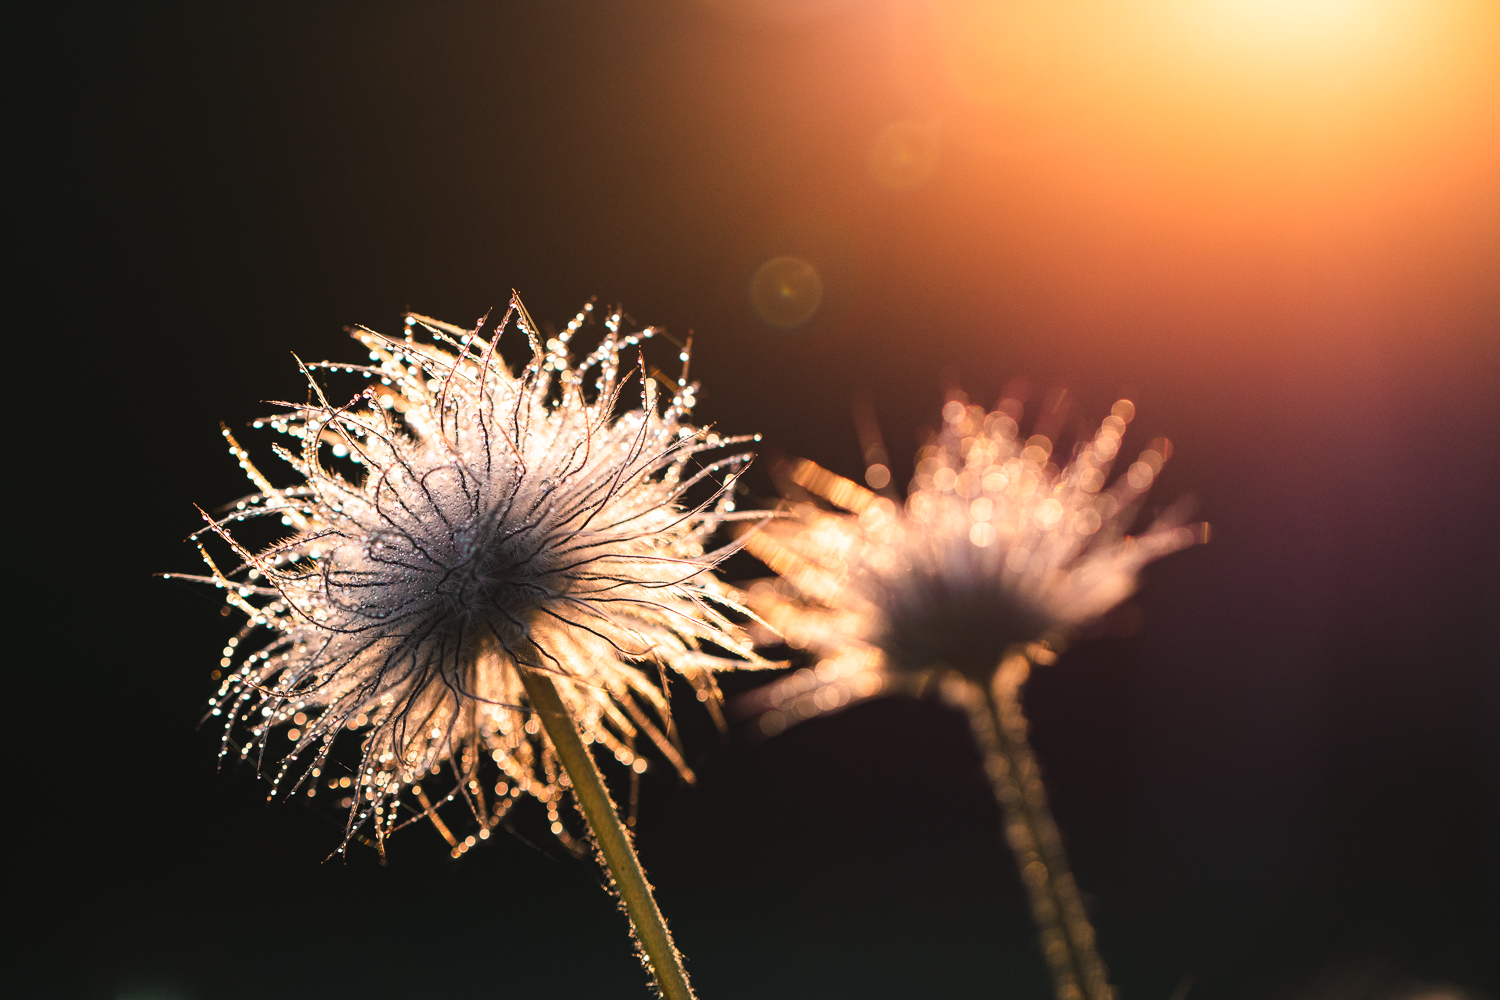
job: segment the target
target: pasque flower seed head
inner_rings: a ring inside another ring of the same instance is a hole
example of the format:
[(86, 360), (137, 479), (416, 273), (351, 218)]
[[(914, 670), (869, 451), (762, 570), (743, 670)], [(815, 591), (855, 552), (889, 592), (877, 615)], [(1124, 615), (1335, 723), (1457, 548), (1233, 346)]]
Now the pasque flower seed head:
[[(734, 511), (732, 484), (749, 456), (737, 452), (691, 469), (697, 455), (749, 439), (723, 438), (688, 422), (697, 387), (684, 377), (664, 388), (640, 368), (639, 405), (623, 405), (635, 372), (620, 357), (656, 331), (623, 332), (618, 310), (606, 318), (602, 344), (575, 363), (569, 345), (594, 312), (591, 304), (546, 343), (516, 298), (488, 336), (413, 314), (403, 340), (358, 330), (369, 364), (305, 364), (310, 399), (264, 421), (295, 442), (275, 449), (301, 480), (290, 489), (273, 488), (226, 429), (232, 451), (259, 489), (204, 528), (230, 546), (238, 565), (222, 571), (205, 550), (207, 577), (249, 621), (224, 652), (225, 677), (210, 710), (224, 721), (225, 750), (244, 732), (239, 754), (262, 761), (282, 757), (271, 787), (340, 796), (350, 812), (344, 839), (369, 830), (380, 847), (392, 831), (461, 798), (486, 836), (518, 796), (529, 794), (547, 804), (554, 833), (567, 836), (556, 809), (566, 782), (523, 692), (519, 670), (544, 671), (551, 677), (585, 738), (638, 772), (646, 766), (636, 752), (648, 741), (691, 779), (673, 739), (666, 687), (668, 670), (682, 676), (712, 705), (719, 695), (712, 674), (723, 668), (765, 665), (724, 612), (739, 610), (738, 596), (711, 573), (728, 550), (705, 547), (721, 522), (765, 516)], [(369, 384), (347, 404), (332, 404), (312, 373), (321, 370), (363, 376)], [(290, 536), (257, 550), (239, 541), (246, 521), (280, 519)], [(513, 372), (497, 353), (501, 334), (512, 325), (528, 338), (532, 357)], [(358, 740), (357, 761), (340, 765), (334, 742)], [(458, 853), (470, 845), (435, 819)]]
[(1134, 406), (1123, 399), (1063, 468), (1053, 462), (1050, 438), (1019, 433), (1017, 403), (989, 413), (956, 397), (945, 404), (943, 428), (920, 452), (904, 507), (805, 461), (791, 469), (791, 480), (813, 498), (788, 504), (788, 515), (746, 535), (747, 547), (781, 577), (752, 589), (752, 606), (792, 644), (820, 656), (819, 664), (747, 697), (742, 706), (752, 711), (776, 709), (761, 720), (768, 731), (888, 689), (907, 687), (934, 668), (953, 669), (978, 681), (989, 677), (1009, 650), (1025, 647), (1034, 657), (1049, 658), (1069, 631), (1100, 619), (1134, 592), (1142, 565), (1193, 543), (1202, 527), (1185, 527), (1171, 511), (1140, 536), (1125, 534), (1142, 498), (1171, 450), (1165, 441), (1155, 442), (1111, 485), (1106, 484)]

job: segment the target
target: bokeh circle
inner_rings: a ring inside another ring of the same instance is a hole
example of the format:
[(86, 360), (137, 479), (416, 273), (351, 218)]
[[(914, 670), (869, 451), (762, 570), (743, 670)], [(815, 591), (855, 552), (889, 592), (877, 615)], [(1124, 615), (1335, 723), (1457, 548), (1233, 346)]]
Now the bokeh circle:
[(790, 256), (778, 256), (765, 261), (756, 271), (751, 279), (749, 292), (752, 308), (765, 323), (780, 329), (789, 329), (802, 325), (815, 315), (823, 299), (823, 281), (816, 268), (806, 260)]

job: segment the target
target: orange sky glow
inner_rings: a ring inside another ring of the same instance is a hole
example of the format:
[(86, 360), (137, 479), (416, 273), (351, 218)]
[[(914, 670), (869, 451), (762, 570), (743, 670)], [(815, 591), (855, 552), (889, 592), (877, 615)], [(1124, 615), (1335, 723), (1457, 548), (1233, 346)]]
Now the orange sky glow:
[(1091, 294), (1065, 296), (1076, 308), (1117, 307), (1121, 285), (1156, 294), (1236, 285), (1258, 268), (1312, 267), (1327, 290), (1355, 293), (1365, 284), (1404, 285), (1421, 300), (1443, 301), (1454, 283), (1488, 285), (1500, 217), (1500, 5), (1466, 0), (1171, 0), (1150, 3), (1023, 0), (1015, 3), (952, 2), (906, 7), (890, 26), (896, 69), (911, 101), (938, 127), (967, 177), (952, 190), (970, 214), (984, 216), (986, 203), (1006, 184), (1025, 190), (1044, 237), (1029, 248), (1082, 292), (1090, 282), (1075, 272), (1093, 271)]

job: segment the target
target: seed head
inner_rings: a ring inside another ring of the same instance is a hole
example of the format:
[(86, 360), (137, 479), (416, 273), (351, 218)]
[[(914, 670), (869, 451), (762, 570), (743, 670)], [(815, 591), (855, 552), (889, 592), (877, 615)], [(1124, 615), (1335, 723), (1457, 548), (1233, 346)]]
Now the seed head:
[(1125, 535), (1141, 500), (1171, 451), (1165, 439), (1155, 442), (1109, 487), (1105, 486), (1134, 406), (1122, 399), (1092, 438), (1080, 443), (1065, 469), (1052, 463), (1053, 444), (1046, 436), (1020, 437), (1014, 401), (991, 413), (953, 397), (943, 408), (944, 427), (920, 452), (905, 507), (804, 460), (791, 470), (791, 481), (816, 498), (788, 503), (788, 515), (746, 535), (746, 547), (781, 576), (751, 589), (751, 604), (792, 646), (808, 648), (820, 662), (747, 697), (741, 706), (762, 715), (762, 730), (776, 732), (793, 722), (887, 690), (919, 687), (934, 668), (954, 669), (971, 678), (988, 679), (1008, 652), (1024, 648), (1035, 658), (1049, 660), (1071, 631), (1098, 620), (1134, 592), (1142, 565), (1192, 543), (1204, 526), (1187, 527), (1171, 512), (1140, 536)]
[[(639, 774), (641, 742), (651, 742), (689, 781), (692, 776), (674, 742), (666, 688), (668, 670), (684, 676), (716, 710), (718, 669), (765, 665), (721, 609), (741, 610), (737, 594), (711, 573), (729, 550), (706, 551), (705, 543), (721, 522), (765, 516), (734, 511), (732, 486), (749, 455), (733, 453), (690, 471), (695, 455), (750, 439), (722, 437), (688, 423), (697, 387), (683, 377), (665, 391), (641, 369), (640, 406), (620, 406), (634, 371), (621, 368), (621, 352), (653, 336), (654, 329), (624, 334), (618, 310), (606, 318), (603, 343), (575, 364), (569, 342), (594, 313), (590, 304), (546, 344), (515, 298), (489, 336), (411, 314), (404, 340), (356, 330), (369, 364), (303, 364), (310, 397), (263, 421), (295, 442), (275, 450), (301, 480), (291, 488), (275, 489), (227, 430), (229, 447), (258, 489), (203, 528), (229, 545), (238, 565), (222, 571), (206, 551), (207, 577), (249, 621), (223, 652), (224, 679), (209, 708), (224, 721), (224, 751), (244, 732), (238, 754), (262, 762), (283, 756), (270, 788), (338, 795), (349, 812), (345, 840), (369, 829), (378, 844), (402, 825), (430, 816), (459, 854), (477, 840), (457, 838), (435, 814), (444, 803), (464, 800), (485, 839), (518, 797), (529, 794), (547, 805), (554, 834), (569, 837), (556, 809), (566, 781), (526, 699), (519, 670), (549, 673), (585, 738)], [(332, 405), (312, 373), (318, 369), (362, 376), (369, 384), (347, 404)], [(255, 551), (235, 537), (244, 522), (267, 518), (292, 529), (288, 537)], [(502, 332), (512, 325), (527, 337), (532, 358), (513, 373), (497, 352)], [(356, 763), (339, 764), (334, 743), (346, 731), (359, 741)], [(701, 483), (708, 497), (690, 506), (687, 493)]]

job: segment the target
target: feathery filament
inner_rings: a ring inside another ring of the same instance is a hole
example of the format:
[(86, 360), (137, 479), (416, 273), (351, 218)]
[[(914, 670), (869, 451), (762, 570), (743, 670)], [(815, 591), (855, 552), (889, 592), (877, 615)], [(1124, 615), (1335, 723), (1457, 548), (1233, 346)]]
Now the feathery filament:
[[(716, 709), (715, 670), (765, 665), (726, 612), (742, 611), (739, 598), (711, 572), (732, 547), (710, 551), (707, 540), (722, 522), (766, 516), (734, 511), (733, 485), (749, 456), (738, 452), (689, 468), (700, 454), (751, 439), (722, 437), (688, 422), (698, 387), (683, 377), (665, 391), (641, 369), (640, 405), (621, 405), (633, 370), (620, 357), (656, 331), (623, 332), (618, 310), (606, 317), (603, 342), (575, 364), (570, 342), (595, 311), (590, 303), (558, 335), (544, 340), (516, 297), (489, 336), (412, 314), (402, 340), (358, 329), (368, 364), (303, 364), (310, 397), (263, 421), (293, 441), (274, 450), (301, 478), (294, 488), (274, 488), (226, 428), (229, 448), (258, 490), (194, 536), (212, 533), (229, 546), (237, 564), (223, 570), (199, 544), (210, 574), (190, 578), (217, 585), (249, 622), (224, 650), (225, 677), (209, 708), (224, 724), (224, 753), (238, 730), (248, 735), (238, 753), (261, 764), (278, 756), (277, 733), (291, 744), (271, 780), (271, 792), (333, 793), (349, 811), (344, 842), (368, 829), (383, 852), (385, 838), (404, 825), (429, 817), (458, 855), (489, 835), (518, 798), (526, 794), (545, 804), (554, 834), (571, 840), (557, 809), (568, 782), (522, 688), (521, 669), (549, 675), (586, 740), (638, 774), (646, 768), (641, 745), (649, 742), (689, 781), (693, 778), (674, 740), (666, 688), (667, 669), (682, 676)], [(236, 525), (267, 517), (291, 530), (289, 536), (255, 552), (235, 538)], [(319, 370), (358, 374), (369, 384), (347, 404), (335, 405), (312, 375)], [(497, 352), (502, 333), (512, 325), (527, 337), (532, 357), (513, 373)], [(459, 840), (436, 811), (460, 799), (478, 822), (478, 833)], [(336, 774), (331, 749), (344, 731), (357, 734), (360, 758), (352, 773)], [(709, 497), (690, 502), (687, 495), (702, 482)]]

